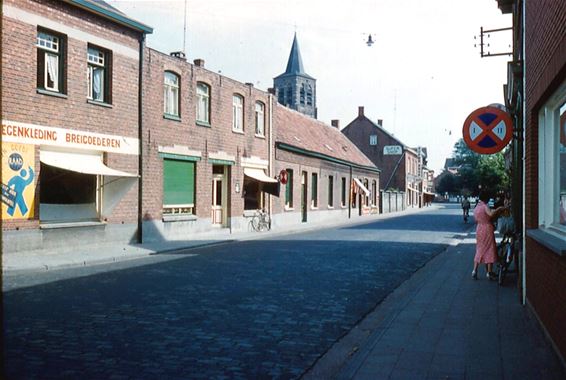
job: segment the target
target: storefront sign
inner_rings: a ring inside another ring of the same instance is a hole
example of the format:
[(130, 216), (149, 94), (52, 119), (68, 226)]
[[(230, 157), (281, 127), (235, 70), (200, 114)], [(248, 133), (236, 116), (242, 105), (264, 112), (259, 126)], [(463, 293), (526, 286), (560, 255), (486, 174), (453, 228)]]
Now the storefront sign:
[(392, 146), (384, 146), (384, 149), (383, 154), (386, 155), (401, 155), (402, 153), (402, 147), (398, 145), (394, 145)]
[(2, 198), (1, 206), (2, 218), (5, 220), (10, 219), (33, 218), (34, 214), (34, 201), (36, 178), (36, 174), (34, 170), (35, 148), (33, 145), (29, 145), (6, 142), (2, 141)]
[(2, 141), (38, 145), (44, 145), (100, 151), (137, 155), (139, 150), (138, 139), (136, 138), (102, 134), (59, 128), (42, 126), (5, 120), (2, 120)]

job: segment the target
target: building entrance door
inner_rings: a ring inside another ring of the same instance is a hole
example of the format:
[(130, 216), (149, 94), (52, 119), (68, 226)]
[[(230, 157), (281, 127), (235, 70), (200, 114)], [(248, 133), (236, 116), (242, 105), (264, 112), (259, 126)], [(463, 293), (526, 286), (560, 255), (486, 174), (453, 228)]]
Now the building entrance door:
[(211, 216), (212, 224), (215, 225), (222, 226), (226, 224), (227, 193), (226, 166), (214, 165), (213, 168), (212, 191), (212, 199)]
[(307, 200), (308, 192), (307, 194), (308, 184), (308, 180), (307, 175), (308, 175), (306, 171), (303, 171), (301, 177), (301, 204), (302, 222), (307, 222), (308, 198)]

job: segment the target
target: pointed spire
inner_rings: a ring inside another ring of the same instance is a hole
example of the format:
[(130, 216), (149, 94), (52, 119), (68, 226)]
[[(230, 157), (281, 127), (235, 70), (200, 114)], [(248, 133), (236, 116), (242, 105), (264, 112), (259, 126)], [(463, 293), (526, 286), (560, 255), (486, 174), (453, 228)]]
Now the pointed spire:
[(305, 74), (301, 56), (296, 32), (295, 33), (294, 38), (286, 69), (285, 74)]

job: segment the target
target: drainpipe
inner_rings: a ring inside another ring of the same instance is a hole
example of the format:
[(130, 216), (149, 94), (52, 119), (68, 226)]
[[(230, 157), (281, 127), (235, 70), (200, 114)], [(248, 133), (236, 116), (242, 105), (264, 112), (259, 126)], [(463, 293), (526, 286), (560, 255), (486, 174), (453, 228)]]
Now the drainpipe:
[(143, 110), (143, 90), (142, 86), (143, 82), (143, 65), (144, 53), (145, 33), (142, 34), (139, 40), (139, 63), (138, 86), (138, 143), (139, 147), (138, 164), (138, 173), (139, 177), (138, 182), (138, 206), (137, 229), (136, 239), (138, 243), (142, 243), (143, 239), (143, 231), (142, 233), (143, 225), (143, 176), (143, 146), (142, 142), (143, 134), (142, 122)]
[(351, 218), (352, 202), (352, 189), (353, 173), (352, 166), (350, 166), (350, 174), (349, 183), (350, 185), (348, 189), (348, 218)]
[(521, 102), (522, 100), (522, 141), (522, 203), (522, 253), (523, 251), (522, 260), (522, 304), (526, 305), (526, 273), (527, 269), (526, 262), (526, 201), (526, 167), (525, 163), (526, 141), (526, 101), (525, 97), (526, 91), (526, 59), (525, 40), (526, 30), (525, 19), (526, 5), (525, 7), (526, 0), (523, 0), (521, 5), (522, 9), (521, 21), (522, 27), (522, 58), (523, 62), (522, 95)]
[[(273, 96), (269, 92), (268, 97), (269, 110), (268, 112), (269, 116), (268, 118), (269, 122), (268, 125), (269, 129), (268, 154), (268, 172), (270, 177), (272, 178), (274, 173), (273, 172), (273, 163), (274, 159), (273, 154), (273, 127), (272, 129), (273, 121), (273, 114), (272, 110), (273, 104)], [(272, 213), (273, 195), (270, 194), (268, 197), (268, 213), (272, 220)]]

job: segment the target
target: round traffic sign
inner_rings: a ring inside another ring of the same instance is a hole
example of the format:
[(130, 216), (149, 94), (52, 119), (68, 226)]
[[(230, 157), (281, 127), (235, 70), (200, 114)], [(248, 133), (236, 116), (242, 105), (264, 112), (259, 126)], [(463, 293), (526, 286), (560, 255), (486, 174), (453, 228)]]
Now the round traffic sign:
[(463, 139), (470, 149), (481, 154), (493, 154), (499, 152), (508, 144), (512, 137), (513, 128), (512, 127), (512, 119), (508, 113), (500, 109), (493, 106), (488, 106), (477, 109), (470, 114), (466, 119), (463, 126)]

